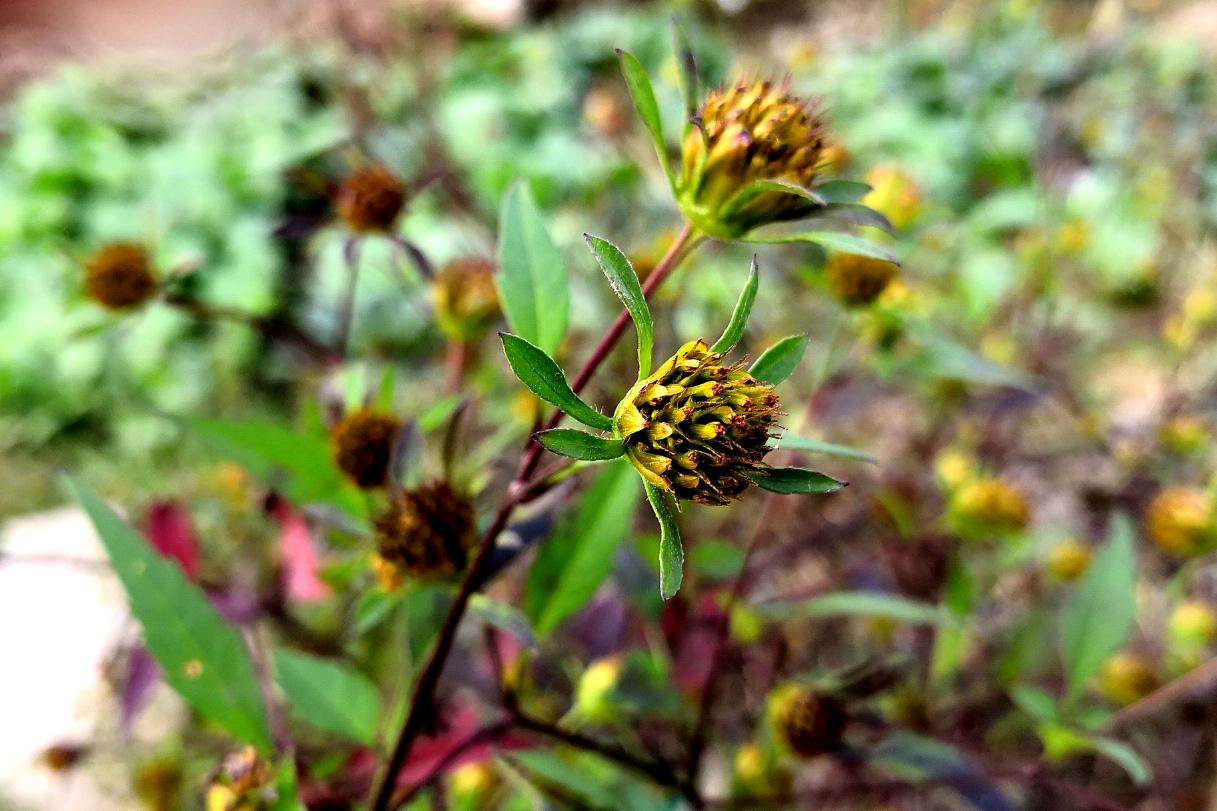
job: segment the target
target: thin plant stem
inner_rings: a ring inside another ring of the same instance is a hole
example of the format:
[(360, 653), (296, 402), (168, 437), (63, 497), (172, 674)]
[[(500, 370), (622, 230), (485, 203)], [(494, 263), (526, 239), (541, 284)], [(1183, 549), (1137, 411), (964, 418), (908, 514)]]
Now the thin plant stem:
[[(466, 571), (439, 632), (434, 648), (419, 674), (413, 691), (409, 709), (391, 753), (377, 782), (370, 808), (374, 811), (387, 811), (398, 806), (393, 803), (396, 778), (407, 761), (415, 739), (433, 722), (434, 699), (444, 666), (453, 648), (458, 629), (472, 597), (484, 582), (483, 571), (491, 559), (497, 537), (507, 526), (515, 507), (522, 503), (530, 488), (530, 479), (540, 462), (542, 447), (531, 440), (522, 455), (519, 467), (489, 525), (481, 537), (475, 556)], [(686, 225), (646, 281), (643, 290), (648, 299), (699, 241), (691, 225)], [(577, 392), (585, 385), (602, 364), (628, 324), (629, 314), (623, 310), (582, 367), (572, 386)], [(546, 425), (551, 428), (560, 422), (562, 415), (558, 410)]]
[(360, 264), (359, 259), (359, 244), (353, 236), (344, 244), (344, 257), (348, 275), (347, 284), (347, 289), (338, 314), (338, 324), (335, 345), (340, 355), (346, 356), (353, 324), (358, 284)]

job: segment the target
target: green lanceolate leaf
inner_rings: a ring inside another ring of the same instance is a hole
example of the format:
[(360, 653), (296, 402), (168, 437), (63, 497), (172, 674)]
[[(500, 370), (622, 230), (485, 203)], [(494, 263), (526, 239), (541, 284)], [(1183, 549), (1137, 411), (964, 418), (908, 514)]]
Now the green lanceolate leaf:
[(603, 466), (580, 498), (573, 523), (561, 525), (556, 536), (542, 546), (529, 572), (525, 602), (525, 607), (539, 634), (547, 634), (586, 604), (612, 570), (614, 553), (630, 534), (633, 514), (639, 504), (640, 480), (633, 468), (622, 461)]
[(152, 546), (84, 485), (68, 477), (67, 489), (89, 516), (126, 591), (131, 610), (143, 629), (146, 647), (163, 669), (167, 683), (201, 714), (241, 740), (269, 753), (271, 743), (261, 691), (250, 657), (237, 631), (220, 617), (201, 590), (187, 579), (179, 566), (158, 554)]
[(658, 520), (661, 528), (659, 559), (660, 587), (661, 596), (666, 600), (674, 596), (679, 589), (683, 576), (684, 555), (680, 531), (666, 494), (650, 483), (645, 484), (647, 497)]
[(637, 334), (637, 349), (640, 379), (650, 374), (653, 346), (653, 324), (651, 314), (637, 275), (629, 261), (615, 245), (603, 239), (585, 233), (584, 237), (615, 293), (631, 315)]
[(339, 662), (287, 649), (277, 649), (272, 656), (277, 683), (287, 698), (293, 715), (317, 728), (369, 745), (374, 744), (382, 713), (382, 702), (375, 685), (361, 673)]
[(807, 242), (816, 244), (827, 249), (879, 259), (899, 265), (899, 261), (895, 255), (885, 249), (857, 236), (831, 231), (818, 230), (794, 234), (750, 235), (743, 241), (765, 243), (786, 243)]
[(830, 204), (848, 204), (857, 202), (866, 196), (873, 189), (867, 184), (859, 181), (843, 180), (831, 180), (815, 186), (814, 190), (818, 196)]
[(737, 212), (753, 200), (763, 194), (772, 193), (783, 193), (802, 198), (815, 205), (822, 207), (826, 205), (826, 201), (817, 193), (812, 190), (791, 182), (775, 179), (762, 179), (753, 182), (730, 198), (723, 206), (723, 216), (728, 217)]
[(761, 489), (780, 494), (826, 494), (835, 492), (845, 487), (847, 483), (839, 481), (821, 473), (797, 467), (768, 468), (750, 477)]
[(561, 251), (554, 244), (541, 217), (528, 185), (522, 181), (512, 186), (504, 197), (500, 218), (497, 284), (504, 311), (513, 331), (550, 354), (556, 351), (566, 330), (569, 314), (569, 280)]
[(784, 450), (802, 451), (858, 460), (877, 464), (876, 458), (864, 451), (847, 446), (799, 436), (787, 433), (781, 436), (777, 443), (777, 447)]
[(677, 63), (678, 82), (685, 116), (683, 135), (687, 135), (693, 117), (697, 115), (701, 97), (701, 84), (695, 55), (682, 27), (674, 17), (671, 24), (672, 49)]
[(508, 333), (500, 333), (505, 353), (514, 374), (538, 397), (556, 406), (573, 418), (597, 430), (608, 431), (613, 430), (613, 423), (610, 417), (597, 411), (577, 396), (567, 382), (559, 366), (548, 354), (521, 337)]
[(881, 592), (864, 591), (830, 593), (794, 602), (784, 602), (762, 606), (760, 610), (763, 615), (771, 619), (820, 618), (855, 616), (883, 617), (898, 621), (919, 624), (937, 624), (943, 621), (943, 615), (937, 606)]
[(603, 438), (575, 429), (554, 429), (536, 433), (533, 438), (546, 449), (556, 454), (583, 461), (602, 461), (616, 458), (624, 455), (624, 442), (619, 439)]
[(741, 339), (758, 291), (759, 283), (759, 277), (757, 259), (754, 254), (747, 281), (738, 299), (728, 324), (723, 333), (710, 349), (715, 353), (725, 354), (735, 347)]
[(749, 370), (751, 374), (766, 384), (776, 385), (787, 379), (801, 361), (810, 339), (804, 335), (793, 335), (779, 340), (763, 353), (754, 363)]
[(662, 123), (658, 106), (650, 80), (640, 62), (630, 53), (619, 48), (618, 52), (622, 73), (635, 108), (650, 134), (663, 170), (670, 183), (672, 182), (672, 170), (668, 159), (666, 143), (663, 134)]
[(1076, 696), (1090, 678), (1108, 658), (1124, 645), (1133, 626), (1135, 607), (1135, 561), (1132, 526), (1126, 515), (1115, 516), (1106, 543), (1081, 578), (1061, 617), (1060, 642), (1067, 680), (1067, 697)]

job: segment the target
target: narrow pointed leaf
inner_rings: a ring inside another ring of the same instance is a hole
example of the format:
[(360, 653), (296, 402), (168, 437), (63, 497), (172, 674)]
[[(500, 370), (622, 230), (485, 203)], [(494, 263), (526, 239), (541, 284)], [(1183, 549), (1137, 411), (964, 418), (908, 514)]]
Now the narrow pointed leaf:
[(827, 203), (819, 194), (812, 190), (791, 182), (775, 179), (761, 179), (753, 182), (732, 197), (724, 206), (724, 215), (729, 216), (762, 194), (775, 192), (788, 194), (802, 198), (818, 206), (824, 207)]
[(569, 280), (562, 253), (553, 242), (542, 219), (528, 185), (522, 181), (512, 186), (504, 197), (500, 216), (497, 284), (504, 311), (513, 331), (550, 354), (556, 351), (565, 333), (569, 316)]
[(501, 338), (508, 361), (514, 373), (539, 398), (556, 406), (570, 416), (590, 427), (603, 431), (610, 431), (614, 428), (611, 418), (597, 411), (581, 399), (574, 393), (557, 363), (542, 350), (520, 337), (509, 333), (501, 333)]
[(690, 127), (690, 120), (697, 114), (701, 96), (701, 86), (695, 54), (682, 27), (674, 17), (671, 26), (671, 34), (673, 51), (677, 64), (678, 83), (685, 113), (685, 135)]
[(723, 333), (711, 348), (712, 353), (728, 353), (741, 339), (758, 291), (759, 279), (757, 259), (754, 254), (748, 279), (738, 299), (729, 322)]
[(645, 486), (648, 500), (659, 522), (661, 530), (659, 560), (660, 592), (663, 599), (667, 600), (674, 596), (679, 589), (683, 576), (684, 553), (679, 528), (666, 495), (658, 488), (648, 482)]
[(874, 464), (878, 461), (870, 454), (862, 450), (839, 444), (799, 436), (787, 433), (782, 435), (777, 444), (778, 448), (786, 450), (802, 451), (859, 460)]
[(316, 727), (367, 745), (374, 744), (382, 712), (382, 702), (376, 686), (361, 673), (340, 662), (286, 649), (276, 649), (272, 655), (277, 683), (287, 698), (293, 715)]
[(770, 347), (757, 359), (749, 370), (751, 374), (763, 382), (775, 386), (787, 379), (801, 361), (810, 339), (804, 335), (793, 335), (780, 340)]
[(805, 242), (813, 243), (827, 249), (879, 259), (899, 265), (899, 261), (893, 253), (875, 244), (854, 235), (830, 231), (819, 230), (794, 234), (750, 235), (743, 240), (749, 242), (777, 244)]
[(818, 472), (796, 467), (767, 468), (763, 473), (758, 473), (749, 477), (761, 488), (779, 494), (826, 494), (835, 492), (845, 487), (846, 483)]
[(624, 442), (619, 439), (606, 439), (575, 429), (564, 429), (558, 428), (534, 434), (534, 439), (549, 451), (567, 457), (583, 461), (602, 461), (616, 458), (624, 455)]
[(1060, 642), (1067, 680), (1067, 697), (1076, 696), (1107, 659), (1124, 645), (1133, 627), (1135, 612), (1135, 560), (1132, 525), (1126, 516), (1119, 515), (1114, 518), (1106, 543), (1082, 576), (1061, 617)]
[(637, 349), (639, 368), (639, 378), (646, 377), (650, 372), (653, 347), (653, 324), (651, 314), (637, 275), (629, 261), (617, 247), (606, 240), (585, 233), (584, 237), (614, 291), (631, 315), (637, 334)]
[(943, 612), (936, 605), (912, 600), (888, 593), (875, 591), (843, 591), (819, 595), (804, 600), (774, 603), (762, 606), (759, 610), (762, 615), (769, 619), (782, 620), (797, 618), (826, 618), (852, 616), (884, 617), (898, 621), (919, 624), (938, 624), (944, 621)]
[(618, 54), (623, 76), (633, 103), (651, 137), (664, 172), (669, 181), (672, 182), (672, 171), (668, 158), (659, 109), (649, 77), (639, 61), (633, 54), (619, 49)]
[(865, 197), (873, 189), (868, 184), (861, 182), (841, 179), (828, 181), (814, 187), (814, 191), (823, 199), (831, 204), (843, 204), (854, 203)]
[(165, 558), (86, 486), (69, 477), (66, 481), (69, 492), (89, 516), (127, 594), (132, 613), (143, 627), (145, 646), (162, 668), (166, 682), (201, 714), (241, 740), (269, 753), (271, 741), (260, 687), (250, 657), (237, 631), (220, 617), (200, 588), (189, 582), (179, 565)]

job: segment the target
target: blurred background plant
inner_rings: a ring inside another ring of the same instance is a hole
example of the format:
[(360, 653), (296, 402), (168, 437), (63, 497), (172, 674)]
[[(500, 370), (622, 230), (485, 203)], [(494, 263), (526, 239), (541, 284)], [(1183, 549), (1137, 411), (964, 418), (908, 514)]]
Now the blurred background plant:
[[(61, 468), (123, 507), (157, 551), (180, 564), (163, 589), (198, 609), (169, 642), (145, 618), (175, 613), (129, 583), (123, 560), (166, 571), (119, 527), (105, 543), (147, 637), (123, 633), (90, 740), (49, 748), (37, 770), (97, 772), (111, 794), (150, 807), (352, 807), (364, 800), (405, 713), (403, 683), (418, 676), (455, 589), (447, 574), (464, 569), (470, 508), (484, 530), (529, 435), (548, 412), (510, 376), (492, 332), (504, 324), (487, 277), (501, 257), (509, 204), (548, 234), (538, 254), (569, 276), (570, 330), (548, 351), (576, 369), (619, 309), (579, 236), (588, 230), (621, 245), (643, 282), (663, 262), (682, 222), (618, 68), (616, 48), (628, 49), (652, 78), (671, 144), (684, 117), (668, 19), (679, 16), (707, 88), (741, 76), (789, 74), (792, 92), (822, 98), (830, 135), (824, 175), (867, 181), (866, 203), (896, 227), (860, 229), (903, 265), (814, 246), (708, 243), (651, 299), (658, 359), (693, 337), (720, 334), (757, 248), (762, 281), (741, 351), (755, 356), (786, 334), (806, 334), (806, 357), (781, 394), (789, 437), (771, 458), (811, 463), (852, 486), (838, 494), (792, 503), (753, 493), (743, 507), (683, 510), (687, 580), (671, 602), (657, 594), (658, 533), (638, 506), (642, 485), (622, 462), (565, 477), (515, 518), (454, 649), (436, 711), (396, 782), (398, 801), (463, 808), (819, 807), (1202, 808), (1212, 801), (1217, 515), (1211, 478), (1217, 356), (1206, 350), (1217, 322), (1217, 149), (1214, 5), (1159, 2), (802, 4), (742, 3), (309, 6), (296, 23), (254, 18), (255, 41), (183, 66), (108, 59), (60, 66), (14, 84), (4, 107), (0, 186), (0, 516), (62, 503)], [(161, 295), (126, 313), (87, 301), (82, 266), (115, 241), (145, 249)], [(400, 189), (403, 210), (368, 230), (342, 206), (342, 182), (372, 166)], [(123, 730), (141, 711), (157, 668), (198, 714), (131, 748)], [(363, 480), (332, 458), (330, 426), (380, 413), (394, 429), (362, 434), (358, 460), (377, 469)], [(607, 407), (634, 381), (634, 354), (618, 346), (583, 396)], [(213, 681), (195, 636), (249, 665), (221, 675), (263, 689), (234, 698)]]

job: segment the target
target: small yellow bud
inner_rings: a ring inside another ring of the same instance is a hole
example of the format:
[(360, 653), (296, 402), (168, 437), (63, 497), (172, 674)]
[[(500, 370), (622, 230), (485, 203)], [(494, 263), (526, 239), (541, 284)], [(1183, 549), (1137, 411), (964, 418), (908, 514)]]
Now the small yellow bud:
[(1007, 532), (1020, 530), (1026, 527), (1030, 519), (1028, 507), (1020, 492), (1007, 482), (998, 478), (988, 478), (969, 482), (953, 493), (949, 507), (949, 513), (956, 527), (970, 533)]
[(1151, 540), (1166, 552), (1186, 556), (1200, 554), (1212, 548), (1217, 538), (1217, 532), (1211, 499), (1200, 489), (1184, 486), (1166, 487), (1158, 493), (1147, 508), (1145, 521)]
[(1081, 576), (1089, 566), (1092, 556), (1090, 546), (1073, 539), (1060, 542), (1051, 550), (1047, 562), (1048, 571), (1059, 580), (1067, 582), (1072, 582)]
[(976, 465), (971, 456), (959, 449), (947, 449), (940, 453), (935, 461), (935, 472), (942, 485), (949, 490), (953, 490), (959, 487), (974, 476), (976, 471)]
[(1180, 645), (1203, 647), (1212, 642), (1217, 633), (1217, 615), (1207, 602), (1195, 598), (1179, 603), (1172, 612), (1169, 621), (1169, 633), (1172, 640)]
[(1149, 694), (1157, 687), (1158, 681), (1154, 668), (1144, 657), (1127, 651), (1122, 651), (1111, 657), (1102, 667), (1098, 676), (1099, 691), (1110, 700), (1122, 705), (1130, 704)]
[(911, 224), (921, 212), (922, 202), (920, 189), (910, 175), (898, 167), (885, 165), (876, 167), (867, 174), (866, 181), (872, 186), (872, 190), (861, 203), (884, 214), (896, 229), (902, 229)]
[(259, 755), (253, 747), (247, 747), (226, 757), (217, 775), (206, 794), (206, 811), (268, 811), (275, 798), (272, 769), (269, 763)]

